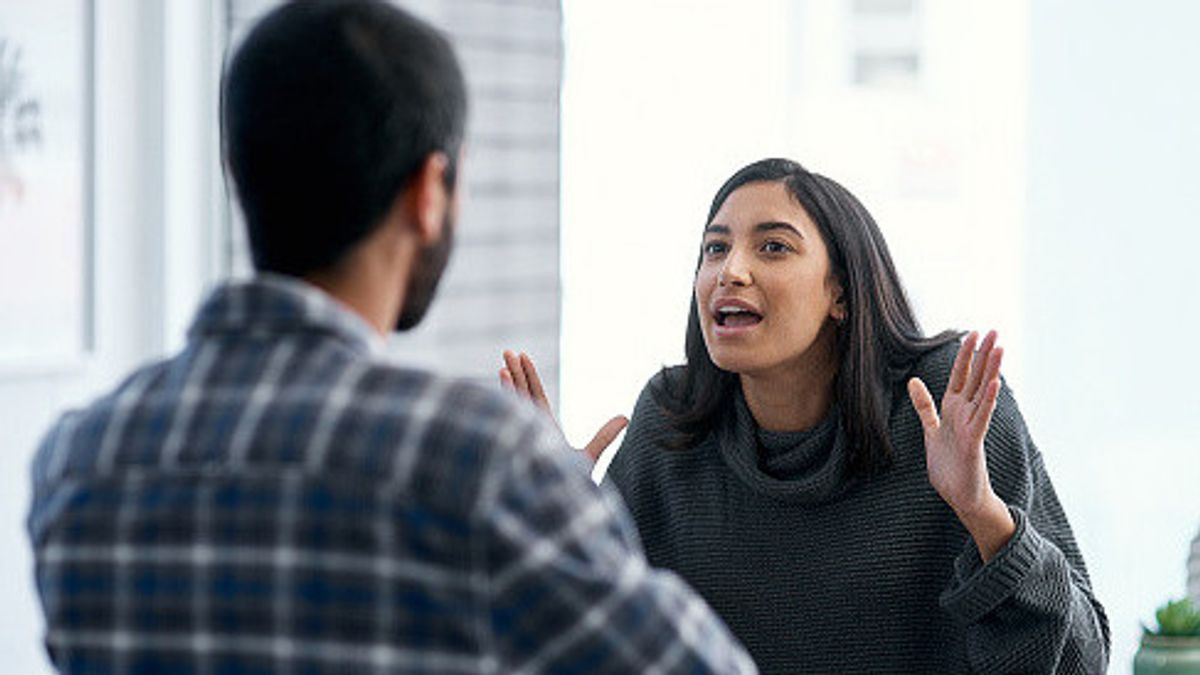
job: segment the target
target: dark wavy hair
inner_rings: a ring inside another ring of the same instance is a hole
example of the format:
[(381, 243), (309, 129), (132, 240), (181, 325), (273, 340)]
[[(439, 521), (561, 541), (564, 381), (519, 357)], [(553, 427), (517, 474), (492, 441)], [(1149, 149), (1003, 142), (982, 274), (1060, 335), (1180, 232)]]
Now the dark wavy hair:
[[(869, 212), (850, 192), (830, 178), (810, 172), (794, 161), (776, 158), (760, 160), (739, 170), (720, 187), (712, 202), (707, 220), (710, 224), (723, 203), (738, 187), (757, 182), (782, 182), (796, 201), (816, 224), (829, 252), (831, 270), (841, 287), (848, 318), (837, 326), (837, 354), (839, 365), (833, 388), (848, 442), (850, 470), (856, 475), (869, 475), (889, 465), (893, 449), (888, 433), (887, 407), (894, 385), (906, 375), (917, 358), (930, 350), (959, 338), (961, 333), (948, 330), (933, 337), (924, 337), (896, 272), (882, 234)], [(695, 446), (732, 414), (737, 374), (719, 369), (710, 358), (701, 330), (697, 302), (693, 292), (685, 342), (686, 362), (681, 372), (664, 369), (652, 391), (658, 405), (664, 410), (677, 435), (668, 442), (669, 447), (680, 448)]]

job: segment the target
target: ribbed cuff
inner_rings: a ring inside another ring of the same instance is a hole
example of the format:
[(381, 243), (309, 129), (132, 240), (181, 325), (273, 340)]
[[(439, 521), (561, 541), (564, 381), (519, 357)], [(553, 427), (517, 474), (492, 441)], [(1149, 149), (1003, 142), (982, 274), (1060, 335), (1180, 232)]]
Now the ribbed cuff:
[(1027, 517), (1021, 509), (1008, 506), (1017, 528), (1010, 540), (987, 564), (983, 564), (973, 540), (968, 540), (967, 547), (955, 561), (955, 574), (950, 586), (940, 597), (940, 605), (953, 617), (965, 624), (973, 623), (993, 610), (1011, 595), (1025, 580), (1034, 566), (1045, 544), (1040, 535), (1027, 525)]

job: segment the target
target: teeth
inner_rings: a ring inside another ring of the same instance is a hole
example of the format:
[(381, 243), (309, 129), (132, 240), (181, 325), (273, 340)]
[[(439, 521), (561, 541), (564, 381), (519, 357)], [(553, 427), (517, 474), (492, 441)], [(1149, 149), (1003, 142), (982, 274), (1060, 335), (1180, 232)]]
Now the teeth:
[(744, 313), (749, 313), (749, 311), (739, 307), (722, 307), (718, 309), (718, 312), (727, 315), (731, 314)]

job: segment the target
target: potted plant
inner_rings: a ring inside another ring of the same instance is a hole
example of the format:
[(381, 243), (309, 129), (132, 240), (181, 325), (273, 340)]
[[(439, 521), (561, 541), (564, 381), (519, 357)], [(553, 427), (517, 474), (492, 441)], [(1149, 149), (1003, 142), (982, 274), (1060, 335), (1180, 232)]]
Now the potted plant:
[(1144, 626), (1142, 641), (1134, 660), (1134, 675), (1200, 675), (1200, 610), (1187, 598), (1170, 602), (1156, 610), (1158, 630), (1153, 631)]

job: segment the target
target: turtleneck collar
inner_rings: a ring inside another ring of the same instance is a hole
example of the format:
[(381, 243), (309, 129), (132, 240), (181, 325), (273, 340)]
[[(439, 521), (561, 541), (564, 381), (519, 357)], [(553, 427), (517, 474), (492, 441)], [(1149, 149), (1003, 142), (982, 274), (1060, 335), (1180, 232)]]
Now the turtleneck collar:
[(832, 500), (844, 492), (853, 482), (848, 473), (848, 459), (844, 431), (840, 422), (840, 409), (834, 404), (825, 419), (812, 429), (798, 432), (777, 432), (760, 429), (750, 412), (739, 386), (734, 392), (734, 413), (721, 428), (717, 438), (723, 456), (735, 474), (752, 489), (784, 501), (806, 504), (817, 504)]

